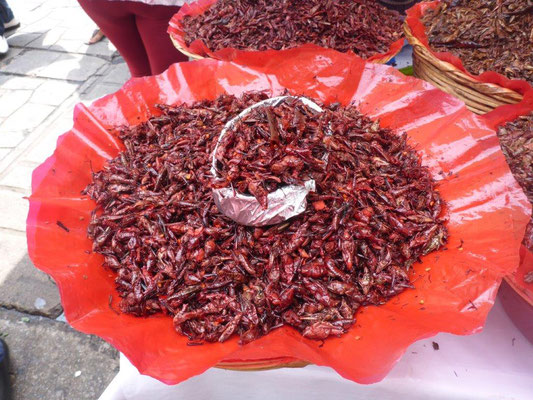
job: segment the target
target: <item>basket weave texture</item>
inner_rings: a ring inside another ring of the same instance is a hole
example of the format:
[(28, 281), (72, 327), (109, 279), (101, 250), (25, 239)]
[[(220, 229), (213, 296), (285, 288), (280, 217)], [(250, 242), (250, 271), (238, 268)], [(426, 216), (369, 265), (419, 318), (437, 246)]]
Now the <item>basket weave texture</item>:
[(407, 40), (413, 47), (413, 70), (415, 76), (431, 83), (442, 90), (455, 96), (464, 101), (467, 107), (472, 111), (478, 114), (485, 114), (500, 106), (519, 103), (523, 98), (523, 94), (532, 87), (525, 81), (510, 80), (501, 75), (494, 72), (487, 72), (478, 76), (473, 75), (467, 72), (459, 59), (448, 53), (436, 53), (429, 48), (423, 25), (420, 19), (424, 12), (429, 8), (434, 8), (438, 5), (439, 1), (425, 3), (417, 4), (407, 11), (407, 16), (404, 26), (404, 32)]

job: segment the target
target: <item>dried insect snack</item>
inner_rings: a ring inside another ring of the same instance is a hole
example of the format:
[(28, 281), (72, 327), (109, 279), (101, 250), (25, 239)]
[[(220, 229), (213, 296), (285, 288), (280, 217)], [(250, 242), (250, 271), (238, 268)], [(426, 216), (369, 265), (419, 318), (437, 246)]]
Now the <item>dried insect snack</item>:
[[(513, 121), (506, 124), (498, 129), (498, 135), (503, 152), (514, 176), (523, 189), (530, 202), (533, 204), (533, 113), (520, 117)], [(523, 244), (529, 251), (533, 252), (533, 215), (525, 234)], [(531, 270), (525, 273), (524, 280), (528, 283), (533, 283), (533, 265)]]
[[(322, 135), (323, 129), (312, 129), (311, 140), (302, 144), (310, 150), (294, 153), (304, 161), (315, 151), (328, 153), (327, 161), (314, 176), (317, 190), (308, 194), (309, 205), (304, 213), (285, 222), (267, 227), (250, 227), (238, 224), (221, 214), (212, 199), (211, 153), (223, 126), (243, 109), (265, 98), (261, 93), (247, 93), (241, 99), (225, 94), (213, 101), (202, 101), (189, 106), (160, 106), (163, 114), (135, 127), (122, 129), (120, 136), (127, 148), (96, 174), (85, 192), (98, 203), (88, 230), (95, 251), (104, 255), (104, 265), (117, 273), (116, 286), (121, 298), (120, 311), (140, 316), (162, 313), (173, 316), (175, 329), (194, 343), (224, 341), (236, 334), (243, 344), (254, 340), (283, 325), (292, 326), (309, 339), (321, 339), (342, 335), (353, 325), (358, 307), (368, 304), (379, 305), (411, 286), (408, 268), (426, 254), (439, 248), (446, 242), (447, 232), (441, 214), (443, 202), (428, 169), (421, 165), (418, 153), (408, 145), (406, 137), (380, 127), (378, 123), (360, 114), (353, 106), (343, 107), (336, 104), (324, 108), (324, 113), (307, 115), (309, 126), (328, 127), (332, 135)], [(287, 119), (285, 132), (302, 132), (298, 118)], [(315, 164), (309, 163), (301, 167), (311, 174)], [(281, 112), (282, 116), (297, 115), (298, 107), (293, 103), (294, 113)], [(268, 126), (268, 113), (265, 121), (257, 118), (258, 126)]]
[(225, 48), (234, 48), (242, 50), (251, 50), (286, 49), (309, 43), (344, 52), (351, 51), (365, 59), (388, 50), (391, 44), (402, 37), (402, 19), (397, 11), (389, 10), (374, 0), (302, 0), (292, 1), (286, 0), (278, 1), (256, 0), (219, 0), (206, 11), (196, 16), (185, 16), (181, 22), (185, 35), (184, 39), (187, 46), (197, 40), (203, 41), (209, 50), (216, 51)]
[(533, 85), (533, 5), (530, 0), (444, 0), (434, 9), (428, 9), (421, 20), (425, 26), (430, 46), (434, 51), (449, 52), (460, 58), (465, 68), (471, 73), (477, 75), (487, 71), (497, 72), (511, 79), (523, 79)]
[(297, 98), (287, 97), (275, 105), (266, 105), (254, 108), (246, 116), (239, 117), (235, 125), (223, 133), (215, 150), (217, 176), (213, 187), (226, 187), (230, 186), (241, 193), (253, 195), (264, 209), (268, 206), (267, 195), (284, 186), (291, 185), (303, 185), (306, 181), (318, 179), (326, 173), (328, 151), (324, 142), (330, 130), (320, 117), (321, 112), (308, 106)]

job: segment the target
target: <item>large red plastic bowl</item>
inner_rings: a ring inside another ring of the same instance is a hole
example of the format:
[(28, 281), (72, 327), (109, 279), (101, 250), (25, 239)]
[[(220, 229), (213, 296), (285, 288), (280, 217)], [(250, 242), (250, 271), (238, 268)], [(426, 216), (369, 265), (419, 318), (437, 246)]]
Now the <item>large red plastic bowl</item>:
[[(516, 269), (519, 263), (519, 248), (531, 210), (526, 198), (513, 177), (500, 150), (493, 121), (476, 116), (467, 110), (463, 103), (422, 81), (402, 75), (392, 68), (364, 61), (357, 57), (311, 46), (286, 51), (251, 53), (235, 59), (239, 64), (208, 59), (174, 65), (161, 75), (130, 80), (117, 92), (98, 100), (89, 107), (78, 105), (74, 111), (74, 128), (59, 138), (54, 154), (34, 171), (27, 228), (29, 254), (35, 265), (53, 277), (59, 288), (67, 320), (76, 329), (102, 337), (126, 355), (139, 371), (167, 383), (177, 383), (218, 364), (243, 368), (252, 365), (275, 366), (298, 360), (332, 367), (344, 377), (364, 384), (381, 380), (414, 341), (443, 332), (464, 335), (480, 331), (493, 302), (502, 277)], [(114, 312), (113, 305), (117, 302), (113, 274), (101, 267), (103, 257), (90, 251), (92, 243), (86, 236), (86, 228), (95, 203), (79, 193), (91, 180), (91, 170), (98, 170), (121, 150), (122, 145), (112, 132), (117, 125), (133, 125), (146, 120), (155, 111), (155, 103), (188, 103), (201, 99), (213, 99), (222, 93), (240, 94), (252, 90), (264, 90), (275, 96), (287, 89), (292, 94), (305, 95), (322, 102), (356, 103), (362, 112), (381, 121), (381, 125), (407, 134), (411, 143), (420, 151), (423, 161), (440, 180), (439, 189), (446, 202), (450, 238), (446, 248), (427, 256), (412, 269), (415, 290), (408, 290), (381, 307), (363, 307), (357, 315), (357, 322), (344, 337), (327, 339), (324, 343), (306, 339), (290, 327), (281, 328), (245, 346), (240, 346), (236, 338), (223, 343), (186, 346), (187, 339), (174, 332), (170, 317), (158, 316), (139, 318)]]

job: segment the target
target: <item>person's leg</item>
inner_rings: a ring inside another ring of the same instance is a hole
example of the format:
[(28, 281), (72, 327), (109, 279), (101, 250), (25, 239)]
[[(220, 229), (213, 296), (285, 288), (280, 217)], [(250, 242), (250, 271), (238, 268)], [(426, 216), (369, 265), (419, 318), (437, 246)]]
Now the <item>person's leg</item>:
[(152, 75), (158, 74), (166, 70), (172, 64), (177, 62), (188, 61), (188, 57), (184, 55), (175, 48), (167, 32), (168, 24), (172, 16), (179, 11), (179, 7), (175, 6), (149, 5), (142, 3), (138, 3), (135, 9), (136, 13), (136, 22), (147, 53), (151, 68)]
[(10, 11), (10, 9), (5, 0), (0, 0), (0, 56), (4, 56), (7, 52), (9, 48), (6, 38), (4, 36), (5, 31), (4, 22), (8, 20), (8, 16)]
[(7, 23), (8, 23), (14, 19), (14, 17), (13, 13), (6, 0), (0, 0), (0, 22)]
[(132, 2), (122, 1), (94, 0), (78, 0), (80, 4), (85, 11), (115, 46), (126, 62), (129, 68), (131, 75), (135, 77), (142, 76), (146, 76), (151, 74), (150, 64), (140, 35), (135, 22), (135, 16), (129, 12), (129, 4)]

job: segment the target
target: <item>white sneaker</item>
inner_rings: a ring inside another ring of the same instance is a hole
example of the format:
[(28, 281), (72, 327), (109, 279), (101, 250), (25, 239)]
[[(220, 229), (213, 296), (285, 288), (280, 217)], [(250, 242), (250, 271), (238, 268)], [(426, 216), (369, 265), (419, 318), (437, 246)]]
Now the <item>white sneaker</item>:
[(4, 27), (6, 31), (8, 31), (19, 28), (20, 26), (20, 22), (14, 17), (12, 20), (6, 23), (4, 23)]
[(1, 37), (0, 35), (0, 57), (6, 55), (9, 49), (9, 46), (6, 38), (2, 35)]

